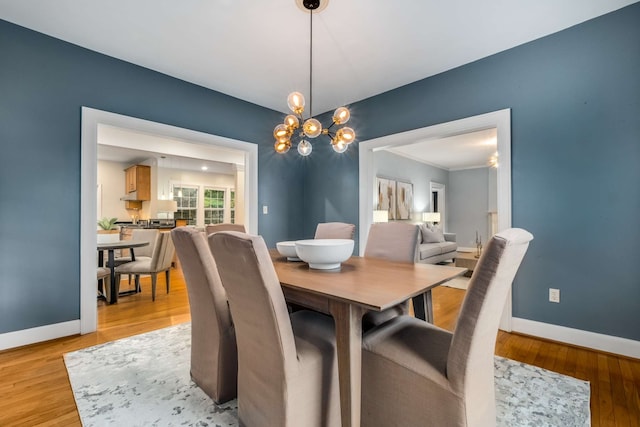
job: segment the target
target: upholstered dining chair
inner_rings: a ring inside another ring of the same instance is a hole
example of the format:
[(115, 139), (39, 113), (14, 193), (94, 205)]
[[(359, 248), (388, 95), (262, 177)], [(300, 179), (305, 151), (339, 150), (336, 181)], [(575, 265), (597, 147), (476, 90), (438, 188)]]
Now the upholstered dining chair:
[(238, 349), (238, 413), (240, 425), (249, 427), (276, 426), (288, 427), (299, 426), (312, 427), (341, 425), (334, 323), (332, 318), (318, 313), (302, 310), (289, 315), (278, 278), (265, 243), (262, 237), (236, 232), (220, 232), (208, 236), (210, 245), (223, 285), (227, 292), (235, 327)]
[(330, 222), (326, 223), (318, 223), (315, 234), (314, 239), (353, 239), (355, 234), (355, 225), (341, 222)]
[(494, 385), (494, 349), (502, 310), (513, 280), (533, 236), (523, 229), (509, 229), (495, 235), (486, 246), (470, 281), (459, 315), (454, 333), (408, 316), (399, 316), (367, 333), (363, 339), (362, 370), (362, 425), (373, 427), (393, 425), (412, 426), (438, 426), (490, 427), (496, 425), (496, 415)]
[(245, 232), (245, 227), (241, 224), (222, 223), (220, 224), (212, 224), (206, 225), (205, 230), (207, 236), (215, 232), (224, 231), (232, 231)]
[[(165, 272), (166, 288), (168, 295), (170, 288), (170, 271), (172, 262), (175, 252), (175, 248), (169, 232), (162, 232), (157, 235), (153, 253), (150, 259), (141, 259), (126, 263), (116, 267), (115, 271), (117, 275), (127, 274), (131, 274), (135, 275), (136, 289), (138, 289), (140, 276), (142, 274), (150, 275), (152, 283), (152, 298), (155, 302), (157, 278), (158, 273)], [(116, 282), (119, 289), (119, 278)]]
[[(414, 263), (417, 249), (417, 241), (419, 234), (419, 229), (417, 225), (403, 222), (388, 222), (386, 223), (375, 223), (371, 225), (367, 239), (364, 254), (364, 258), (377, 258), (391, 261), (407, 263)], [(374, 327), (381, 324), (396, 316), (409, 313), (409, 300), (380, 312), (369, 311), (364, 314), (362, 326), (364, 332)], [(388, 284), (393, 287), (393, 282)]]
[(171, 234), (182, 269), (187, 288), (191, 317), (191, 377), (196, 384), (217, 403), (223, 403), (237, 396), (237, 352), (235, 332), (225, 290), (222, 285), (215, 262), (209, 248), (205, 234), (193, 228), (180, 227), (172, 230)]
[(107, 301), (110, 301), (110, 279), (111, 273), (109, 267), (97, 267), (98, 292), (99, 294), (106, 298)]
[[(134, 253), (136, 260), (150, 260), (152, 255), (157, 237), (159, 233), (159, 229), (134, 229), (131, 233), (131, 239), (137, 241), (144, 241), (149, 242), (149, 245), (136, 248)], [(115, 267), (132, 261), (130, 254), (114, 258)], [(136, 292), (140, 292), (139, 281), (136, 284)], [(131, 275), (128, 275), (129, 285), (131, 281)], [(129, 249), (125, 252), (129, 253)]]

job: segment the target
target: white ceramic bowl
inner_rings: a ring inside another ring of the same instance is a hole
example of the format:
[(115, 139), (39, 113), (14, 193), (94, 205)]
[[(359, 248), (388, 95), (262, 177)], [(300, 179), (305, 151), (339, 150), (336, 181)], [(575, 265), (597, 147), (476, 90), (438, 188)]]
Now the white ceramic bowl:
[(286, 257), (288, 261), (300, 261), (297, 255), (295, 245), (295, 241), (284, 241), (282, 242), (277, 242), (276, 245), (278, 252), (282, 255)]
[(327, 270), (328, 269), (335, 269), (339, 268), (342, 262), (347, 260), (352, 254), (354, 246), (354, 241), (350, 239), (310, 239), (308, 240), (300, 240), (295, 242), (296, 253), (299, 258), (308, 263), (310, 268)]

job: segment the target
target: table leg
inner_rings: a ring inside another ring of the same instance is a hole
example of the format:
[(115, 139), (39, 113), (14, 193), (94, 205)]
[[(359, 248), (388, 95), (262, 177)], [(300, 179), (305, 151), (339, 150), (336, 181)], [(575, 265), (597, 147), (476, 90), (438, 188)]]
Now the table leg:
[(362, 321), (363, 311), (361, 307), (333, 300), (329, 303), (329, 310), (334, 318), (336, 335), (339, 379), (341, 417), (343, 427), (359, 427), (361, 415), (361, 375), (362, 353), (361, 349), (362, 341)]
[(110, 281), (111, 297), (109, 302), (110, 304), (117, 303), (118, 295), (116, 288), (115, 264), (114, 255), (114, 250), (109, 248), (108, 253), (108, 264), (111, 273), (110, 277)]
[(413, 305), (414, 309), (415, 317), (433, 324), (432, 295), (431, 290), (427, 290), (426, 292), (417, 296), (412, 298)]

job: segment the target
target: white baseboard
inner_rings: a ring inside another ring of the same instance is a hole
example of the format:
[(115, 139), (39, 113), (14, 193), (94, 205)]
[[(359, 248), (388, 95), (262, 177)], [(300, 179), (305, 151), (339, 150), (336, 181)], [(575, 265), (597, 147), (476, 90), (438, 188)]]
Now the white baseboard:
[(512, 320), (512, 331), (560, 342), (607, 352), (640, 359), (640, 341), (575, 329), (562, 326), (513, 317)]
[(4, 350), (17, 347), (58, 338), (80, 333), (80, 320), (75, 320), (49, 325), (0, 334), (0, 350)]

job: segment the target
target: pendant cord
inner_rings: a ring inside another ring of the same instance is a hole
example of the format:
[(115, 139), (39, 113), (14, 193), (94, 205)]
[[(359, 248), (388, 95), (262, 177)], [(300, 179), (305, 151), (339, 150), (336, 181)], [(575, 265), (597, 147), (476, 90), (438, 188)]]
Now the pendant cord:
[(313, 116), (312, 111), (312, 104), (313, 100), (312, 93), (312, 55), (313, 51), (312, 47), (313, 41), (313, 19), (312, 15), (314, 10), (310, 9), (310, 48), (309, 61), (310, 67), (309, 65), (310, 70), (309, 75), (310, 75), (309, 82), (309, 110), (310, 118), (314, 117)]

